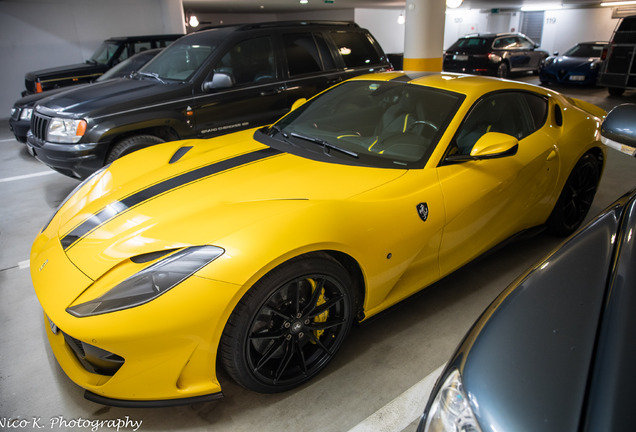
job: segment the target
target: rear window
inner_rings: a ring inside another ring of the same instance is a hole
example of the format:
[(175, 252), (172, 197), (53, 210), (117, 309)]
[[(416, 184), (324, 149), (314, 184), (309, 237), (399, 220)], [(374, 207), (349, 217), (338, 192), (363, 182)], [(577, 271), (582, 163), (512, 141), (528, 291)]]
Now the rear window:
[(449, 49), (452, 50), (456, 49), (477, 48), (488, 48), (490, 45), (490, 39), (485, 38), (481, 37), (471, 37), (469, 38), (464, 38), (460, 39), (453, 44)]
[(347, 68), (376, 65), (381, 62), (381, 58), (370, 39), (365, 33), (359, 32), (331, 32), (331, 36), (344, 61)]

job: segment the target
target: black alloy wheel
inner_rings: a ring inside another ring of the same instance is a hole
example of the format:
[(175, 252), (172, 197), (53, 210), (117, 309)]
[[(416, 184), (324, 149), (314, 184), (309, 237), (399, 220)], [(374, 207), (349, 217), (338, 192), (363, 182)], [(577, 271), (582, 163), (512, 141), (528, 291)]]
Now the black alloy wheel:
[(293, 260), (272, 271), (258, 282), (239, 303), (228, 321), (221, 340), (221, 358), (225, 368), (235, 381), (249, 389), (264, 393), (271, 393), (289, 390), (307, 381), (320, 372), (334, 356), (348, 333), (354, 316), (349, 289), (351, 282), (349, 275), (339, 263), (328, 256), (316, 255), (309, 257)]
[(591, 206), (596, 193), (597, 188), (600, 177), (600, 163), (596, 157), (591, 153), (587, 153), (576, 164), (566, 182), (559, 198), (547, 222), (547, 226), (550, 233), (560, 236), (567, 236), (573, 233), (581, 224), (585, 218)]

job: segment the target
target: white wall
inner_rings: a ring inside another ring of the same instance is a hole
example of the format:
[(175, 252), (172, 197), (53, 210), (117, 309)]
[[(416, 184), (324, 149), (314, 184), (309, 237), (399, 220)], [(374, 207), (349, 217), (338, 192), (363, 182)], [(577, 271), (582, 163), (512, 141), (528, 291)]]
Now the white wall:
[(369, 30), (380, 44), (386, 53), (404, 53), (404, 42), (405, 28), (404, 24), (399, 24), (398, 19), (402, 13), (403, 17), (406, 12), (402, 9), (384, 9), (380, 10), (374, 9), (356, 9), (354, 21), (364, 28)]
[[(612, 18), (612, 8), (588, 8), (586, 9), (564, 9), (545, 12), (541, 48), (551, 53), (555, 51), (563, 52), (579, 42), (597, 40), (609, 40), (618, 20)], [(465, 9), (456, 9), (454, 10), (447, 10), (445, 28), (444, 48), (448, 48), (454, 41), (466, 34), (476, 32), (510, 32), (519, 31), (521, 12), (496, 14)]]
[(544, 25), (542, 37), (542, 48), (546, 50), (551, 54), (556, 51), (562, 53), (579, 42), (590, 41), (607, 41), (610, 39), (618, 20), (612, 18), (612, 8), (607, 7), (603, 8), (583, 9), (546, 11), (544, 17)]
[(104, 39), (115, 36), (173, 33), (184, 33), (181, 1), (175, 9), (175, 1), (163, 0), (111, 0), (107, 1), (91, 0), (2, 0), (0, 4), (0, 60), (0, 118), (9, 118), (10, 108), (24, 89), (24, 73), (45, 68), (85, 62)]

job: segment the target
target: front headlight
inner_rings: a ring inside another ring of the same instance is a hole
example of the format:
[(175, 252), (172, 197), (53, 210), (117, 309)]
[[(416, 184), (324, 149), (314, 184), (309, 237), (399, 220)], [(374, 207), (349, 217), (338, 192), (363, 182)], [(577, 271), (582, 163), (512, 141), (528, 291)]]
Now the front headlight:
[(440, 432), (444, 431), (455, 432), (481, 432), (481, 429), (474, 415), (467, 398), (464, 392), (460, 374), (455, 369), (447, 378), (435, 397), (427, 416), (424, 431), (427, 432)]
[(32, 116), (33, 108), (22, 108), (20, 114), (19, 119), (22, 120), (30, 121)]
[(77, 143), (85, 133), (87, 124), (85, 120), (79, 119), (52, 118), (49, 125), (47, 139), (49, 142), (60, 143)]
[(96, 299), (67, 308), (67, 312), (76, 317), (85, 317), (108, 313), (138, 306), (147, 303), (168, 291), (223, 254), (225, 250), (212, 246), (197, 246), (181, 250), (149, 266), (125, 280)]

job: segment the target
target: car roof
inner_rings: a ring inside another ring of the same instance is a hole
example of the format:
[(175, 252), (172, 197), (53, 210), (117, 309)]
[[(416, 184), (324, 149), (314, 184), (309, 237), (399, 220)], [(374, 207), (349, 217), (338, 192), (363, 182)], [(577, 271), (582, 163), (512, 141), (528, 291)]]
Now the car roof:
[(468, 95), (481, 95), (493, 91), (507, 89), (513, 89), (529, 91), (546, 95), (549, 93), (553, 93), (534, 85), (522, 82), (502, 80), (492, 77), (456, 73), (438, 72), (422, 72), (397, 71), (393, 72), (384, 72), (364, 75), (351, 80), (368, 80), (397, 81), (426, 86)]

